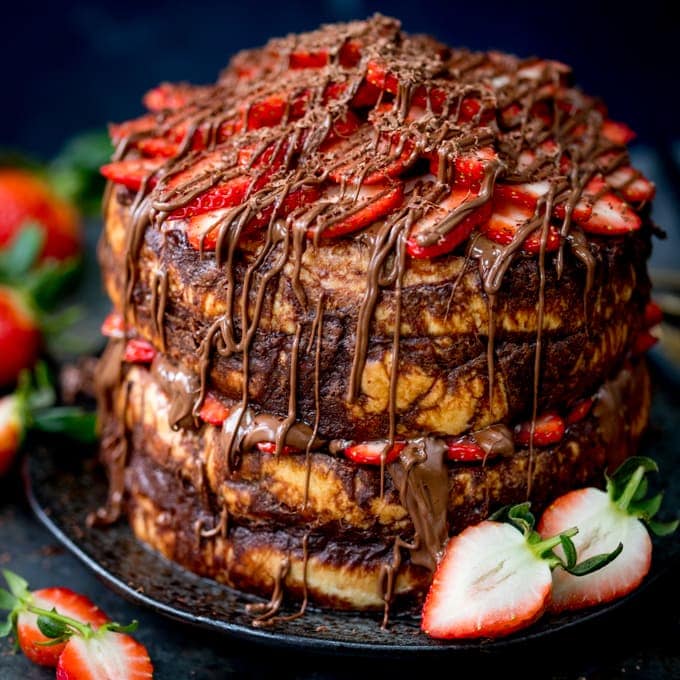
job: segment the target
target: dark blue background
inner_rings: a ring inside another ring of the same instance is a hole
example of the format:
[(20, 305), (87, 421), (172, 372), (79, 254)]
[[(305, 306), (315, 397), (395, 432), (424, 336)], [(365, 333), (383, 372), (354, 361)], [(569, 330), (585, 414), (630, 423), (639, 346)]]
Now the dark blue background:
[(5, 4), (0, 15), (0, 63), (4, 72), (0, 114), (0, 146), (15, 146), (42, 155), (53, 154), (72, 133), (136, 115), (141, 109), (140, 98), (145, 90), (163, 80), (213, 81), (232, 53), (241, 48), (263, 44), (270, 36), (314, 28), (321, 22), (366, 17), (376, 10), (399, 17), (407, 31), (432, 33), (448, 43), (482, 49), (494, 47), (527, 56), (536, 54), (562, 60), (575, 66), (577, 79), (587, 91), (605, 97), (614, 118), (627, 120), (639, 133), (641, 142), (663, 147), (680, 132), (676, 107), (677, 68), (680, 61), (671, 50), (677, 40), (677, 22), (671, 18), (671, 2), (639, 0), (635, 3), (571, 0), (526, 3), (494, 0), (365, 2), (361, 0), (323, 0), (318, 2), (250, 0), (235, 2), (177, 2), (109, 0), (39, 3), (14, 0)]

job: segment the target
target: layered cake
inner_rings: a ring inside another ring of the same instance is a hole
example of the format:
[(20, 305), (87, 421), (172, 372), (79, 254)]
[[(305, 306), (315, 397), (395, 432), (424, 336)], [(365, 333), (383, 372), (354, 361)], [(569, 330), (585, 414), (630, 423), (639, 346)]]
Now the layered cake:
[(603, 104), (572, 86), (570, 69), (558, 62), (449, 48), (428, 37), (405, 34), (394, 19), (377, 16), (367, 21), (327, 26), (237, 54), (213, 86), (163, 84), (146, 94), (147, 115), (111, 128), (116, 156), (102, 171), (109, 179), (99, 256), (113, 311), (103, 330), (110, 339), (97, 372), (103, 459), (111, 483), (108, 499), (91, 519), (94, 524), (114, 523), (124, 512), (138, 538), (193, 572), (271, 599), (254, 613), (256, 625), (274, 621), (282, 599), (345, 609), (389, 609), (422, 600), (448, 537), (506, 504), (530, 500), (536, 510), (568, 489), (603, 480), (603, 472), (634, 452), (649, 415), (649, 380), (641, 354), (648, 341), (646, 313), (650, 286), (645, 266), (654, 230), (648, 208), (654, 186), (629, 164), (630, 129), (610, 119)]

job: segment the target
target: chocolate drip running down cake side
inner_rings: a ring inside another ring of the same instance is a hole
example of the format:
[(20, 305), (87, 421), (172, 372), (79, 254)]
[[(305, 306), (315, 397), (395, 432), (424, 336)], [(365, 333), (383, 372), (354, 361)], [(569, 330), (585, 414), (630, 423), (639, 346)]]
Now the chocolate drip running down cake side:
[(109, 179), (99, 256), (114, 311), (103, 328), (110, 339), (97, 372), (103, 459), (111, 482), (108, 500), (90, 520), (110, 524), (125, 511), (137, 536), (186, 568), (246, 591), (272, 597), (253, 619), (258, 626), (275, 620), (282, 596), (343, 609), (377, 609), (422, 600), (447, 537), (505, 504), (530, 500), (537, 511), (564, 490), (602, 480), (602, 472), (634, 452), (649, 415), (649, 381), (641, 351), (650, 286), (645, 266), (654, 229), (647, 208), (655, 189), (628, 161), (629, 128), (608, 118), (603, 104), (571, 86), (569, 69), (557, 62), (448, 48), (429, 37), (406, 35), (394, 19), (377, 16), (367, 21), (328, 26), (237, 54), (214, 86), (160, 85), (145, 96), (146, 116), (111, 127), (116, 156), (102, 171)]

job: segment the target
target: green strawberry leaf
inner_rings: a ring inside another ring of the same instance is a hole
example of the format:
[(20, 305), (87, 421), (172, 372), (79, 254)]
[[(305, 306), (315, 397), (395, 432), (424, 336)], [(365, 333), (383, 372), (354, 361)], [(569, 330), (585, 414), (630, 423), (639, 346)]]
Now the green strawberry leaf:
[(613, 552), (596, 555), (570, 567), (566, 564), (563, 568), (569, 573), (575, 576), (583, 576), (594, 572), (602, 568), (613, 561), (620, 554), (623, 549), (623, 544), (619, 543), (616, 549)]
[(661, 537), (669, 535), (675, 532), (678, 527), (680, 520), (676, 520), (667, 522), (661, 522), (654, 520), (647, 520), (646, 523), (647, 527), (657, 536)]
[[(633, 456), (624, 461), (611, 476), (605, 475), (607, 482), (607, 489), (610, 496), (614, 502), (619, 501), (634, 474), (635, 475), (639, 468), (642, 468), (643, 473), (654, 472), (658, 472), (658, 466), (654, 460), (650, 458), (641, 456)], [(635, 492), (637, 495), (639, 487), (636, 487)]]
[(9, 570), (2, 570), (3, 575), (8, 585), (10, 593), (19, 600), (25, 600), (29, 595), (28, 582), (20, 576)]
[(34, 413), (32, 417), (32, 427), (43, 432), (64, 434), (83, 443), (91, 443), (97, 440), (97, 421), (95, 413), (86, 411), (78, 407), (56, 407)]
[(577, 564), (577, 552), (574, 544), (570, 537), (565, 534), (560, 534), (560, 542), (565, 555), (565, 563), (567, 568), (571, 569)]
[[(42, 615), (37, 618), (37, 625), (42, 634), (46, 637), (51, 638), (63, 638), (68, 632), (68, 627), (64, 622), (44, 615)], [(54, 607), (51, 612), (58, 613)]]
[(13, 618), (10, 614), (7, 619), (0, 623), (0, 638), (7, 637), (13, 631), (14, 625)]
[(111, 632), (127, 634), (134, 633), (138, 628), (139, 624), (137, 620), (133, 620), (131, 623), (126, 626), (113, 622), (108, 623), (103, 625), (99, 630), (103, 629)]
[(659, 493), (647, 499), (631, 502), (628, 510), (630, 514), (647, 521), (653, 518), (659, 510), (663, 499), (663, 493)]
[(43, 247), (45, 239), (45, 230), (35, 222), (27, 222), (20, 229), (14, 237), (9, 245), (0, 251), (0, 282), (16, 285), (21, 279), (33, 266), (37, 261)]
[(18, 602), (17, 598), (12, 594), (6, 590), (0, 587), (0, 610), (6, 610), (10, 611), (14, 609)]
[(82, 258), (78, 255), (62, 261), (49, 260), (26, 275), (22, 288), (31, 298), (39, 309), (45, 311), (52, 309), (63, 299), (65, 293), (73, 287), (82, 269)]

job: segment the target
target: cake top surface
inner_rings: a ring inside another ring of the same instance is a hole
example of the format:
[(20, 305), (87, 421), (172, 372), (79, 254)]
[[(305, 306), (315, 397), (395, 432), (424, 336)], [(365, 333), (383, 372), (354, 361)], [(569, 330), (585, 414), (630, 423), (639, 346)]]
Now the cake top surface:
[(653, 186), (630, 166), (625, 144), (634, 136), (625, 125), (609, 120), (603, 104), (570, 85), (570, 69), (559, 62), (448, 48), (430, 37), (404, 34), (397, 20), (376, 16), (366, 21), (329, 25), (309, 33), (271, 40), (265, 47), (238, 53), (213, 86), (160, 85), (145, 96), (149, 114), (110, 129), (117, 146), (116, 161), (103, 170), (108, 177), (150, 196), (145, 206), (155, 219), (186, 230), (190, 245), (224, 257), (230, 242), (278, 223), (319, 243), (376, 228), (411, 258), (433, 258), (447, 253), (472, 238), (532, 254), (558, 249), (576, 226), (590, 234), (624, 234), (641, 226), (636, 209), (653, 196)]

